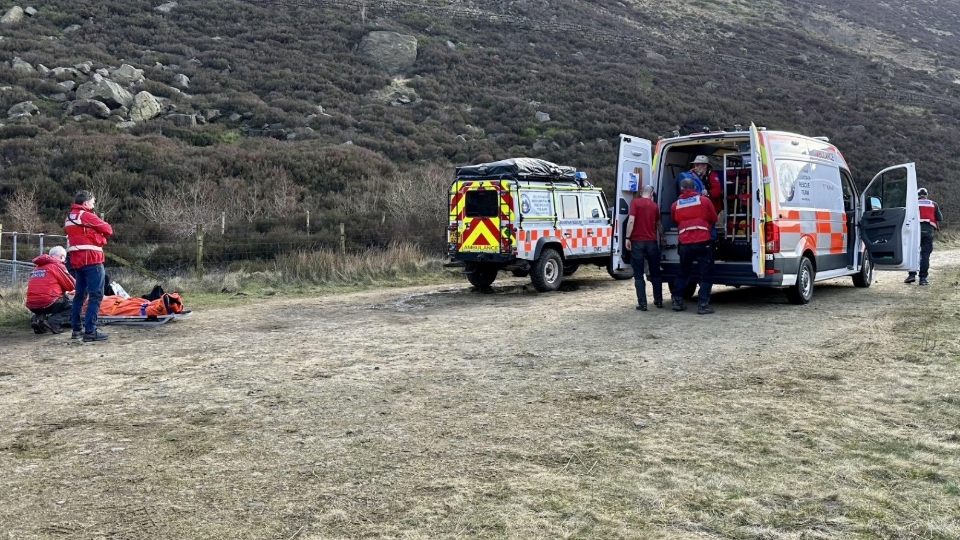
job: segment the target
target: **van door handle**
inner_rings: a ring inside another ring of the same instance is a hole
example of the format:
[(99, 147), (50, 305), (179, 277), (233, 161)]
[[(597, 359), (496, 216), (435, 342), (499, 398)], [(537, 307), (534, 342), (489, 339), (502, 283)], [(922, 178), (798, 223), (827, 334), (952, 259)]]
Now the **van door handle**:
[(569, 232), (564, 232), (563, 235), (565, 237), (570, 237), (571, 235), (571, 233)]
[(594, 230), (592, 229), (588, 229), (587, 231), (587, 235), (590, 236), (594, 236)]

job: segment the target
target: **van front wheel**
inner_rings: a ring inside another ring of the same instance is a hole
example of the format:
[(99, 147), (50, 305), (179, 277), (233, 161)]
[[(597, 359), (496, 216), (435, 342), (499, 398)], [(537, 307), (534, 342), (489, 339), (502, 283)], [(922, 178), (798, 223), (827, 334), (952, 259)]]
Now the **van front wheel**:
[(809, 303), (812, 298), (813, 294), (815, 275), (812, 263), (808, 257), (803, 257), (800, 262), (797, 276), (796, 283), (787, 290), (787, 296), (790, 303), (801, 305)]
[(868, 288), (872, 284), (873, 270), (873, 264), (868, 253), (864, 253), (864, 258), (860, 272), (859, 272), (853, 276), (853, 282), (856, 288)]
[(531, 270), (531, 280), (535, 289), (540, 292), (549, 292), (557, 290), (562, 282), (563, 274), (563, 265), (562, 260), (558, 252), (553, 249), (548, 248), (543, 250), (540, 256), (534, 264)]

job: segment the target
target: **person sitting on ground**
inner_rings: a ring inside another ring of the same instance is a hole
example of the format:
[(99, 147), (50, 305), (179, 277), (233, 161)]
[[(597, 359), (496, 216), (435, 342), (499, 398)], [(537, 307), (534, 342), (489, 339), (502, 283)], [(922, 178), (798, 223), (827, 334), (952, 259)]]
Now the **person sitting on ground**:
[(48, 330), (55, 334), (60, 334), (72, 306), (72, 299), (70, 295), (75, 289), (75, 280), (69, 273), (64, 263), (67, 253), (63, 247), (55, 246), (49, 250), (49, 254), (37, 256), (33, 261), (36, 266), (32, 272), (27, 288), (26, 307), (34, 313), (30, 323), (36, 334), (41, 334)]

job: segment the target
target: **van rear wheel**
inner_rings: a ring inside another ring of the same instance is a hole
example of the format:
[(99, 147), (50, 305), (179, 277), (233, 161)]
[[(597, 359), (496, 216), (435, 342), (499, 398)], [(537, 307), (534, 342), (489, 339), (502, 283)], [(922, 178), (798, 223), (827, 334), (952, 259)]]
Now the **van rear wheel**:
[(800, 305), (807, 304), (812, 299), (814, 286), (815, 272), (812, 263), (808, 257), (803, 257), (801, 260), (795, 284), (787, 289), (787, 297), (790, 303)]
[(855, 287), (860, 288), (868, 288), (872, 284), (873, 270), (873, 264), (868, 253), (865, 252), (862, 266), (860, 272), (859, 272), (853, 276), (853, 282)]
[(573, 275), (580, 267), (580, 263), (568, 263), (563, 266), (563, 276), (565, 277)]
[(563, 279), (563, 263), (558, 251), (548, 248), (543, 250), (540, 256), (534, 264), (531, 270), (531, 280), (536, 290), (540, 292), (550, 292), (558, 289)]
[(475, 287), (482, 289), (490, 287), (497, 277), (498, 270), (497, 268), (483, 265), (476, 265), (473, 270), (467, 273), (468, 281)]

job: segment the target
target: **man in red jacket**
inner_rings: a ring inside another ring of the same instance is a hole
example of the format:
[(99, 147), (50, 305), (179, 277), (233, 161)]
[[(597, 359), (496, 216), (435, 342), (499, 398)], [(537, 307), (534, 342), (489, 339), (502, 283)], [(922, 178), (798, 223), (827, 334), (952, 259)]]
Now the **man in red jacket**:
[(671, 206), (671, 216), (674, 222), (678, 224), (680, 268), (674, 285), (672, 310), (677, 311), (684, 311), (683, 292), (688, 283), (694, 262), (698, 262), (700, 275), (699, 285), (698, 314), (704, 315), (715, 313), (709, 304), (712, 285), (713, 257), (711, 234), (719, 217), (709, 198), (695, 191), (695, 184), (692, 179), (686, 178), (681, 183), (682, 192), (679, 199)]
[(35, 268), (32, 272), (27, 288), (26, 299), (26, 307), (34, 313), (31, 324), (36, 334), (41, 334), (48, 330), (55, 334), (59, 334), (65, 320), (65, 315), (71, 308), (71, 299), (67, 294), (75, 290), (75, 280), (69, 273), (64, 264), (67, 252), (63, 247), (57, 246), (50, 249), (49, 254), (36, 257), (33, 261)]
[[(72, 339), (82, 338), (84, 342), (101, 341), (107, 339), (106, 335), (97, 331), (96, 324), (104, 289), (104, 256), (103, 249), (113, 232), (113, 228), (94, 213), (95, 197), (88, 191), (79, 191), (64, 224), (65, 232), (68, 238), (70, 262), (76, 276), (76, 292), (73, 302), (71, 314)], [(87, 306), (81, 326), (81, 313), (86, 300)]]

